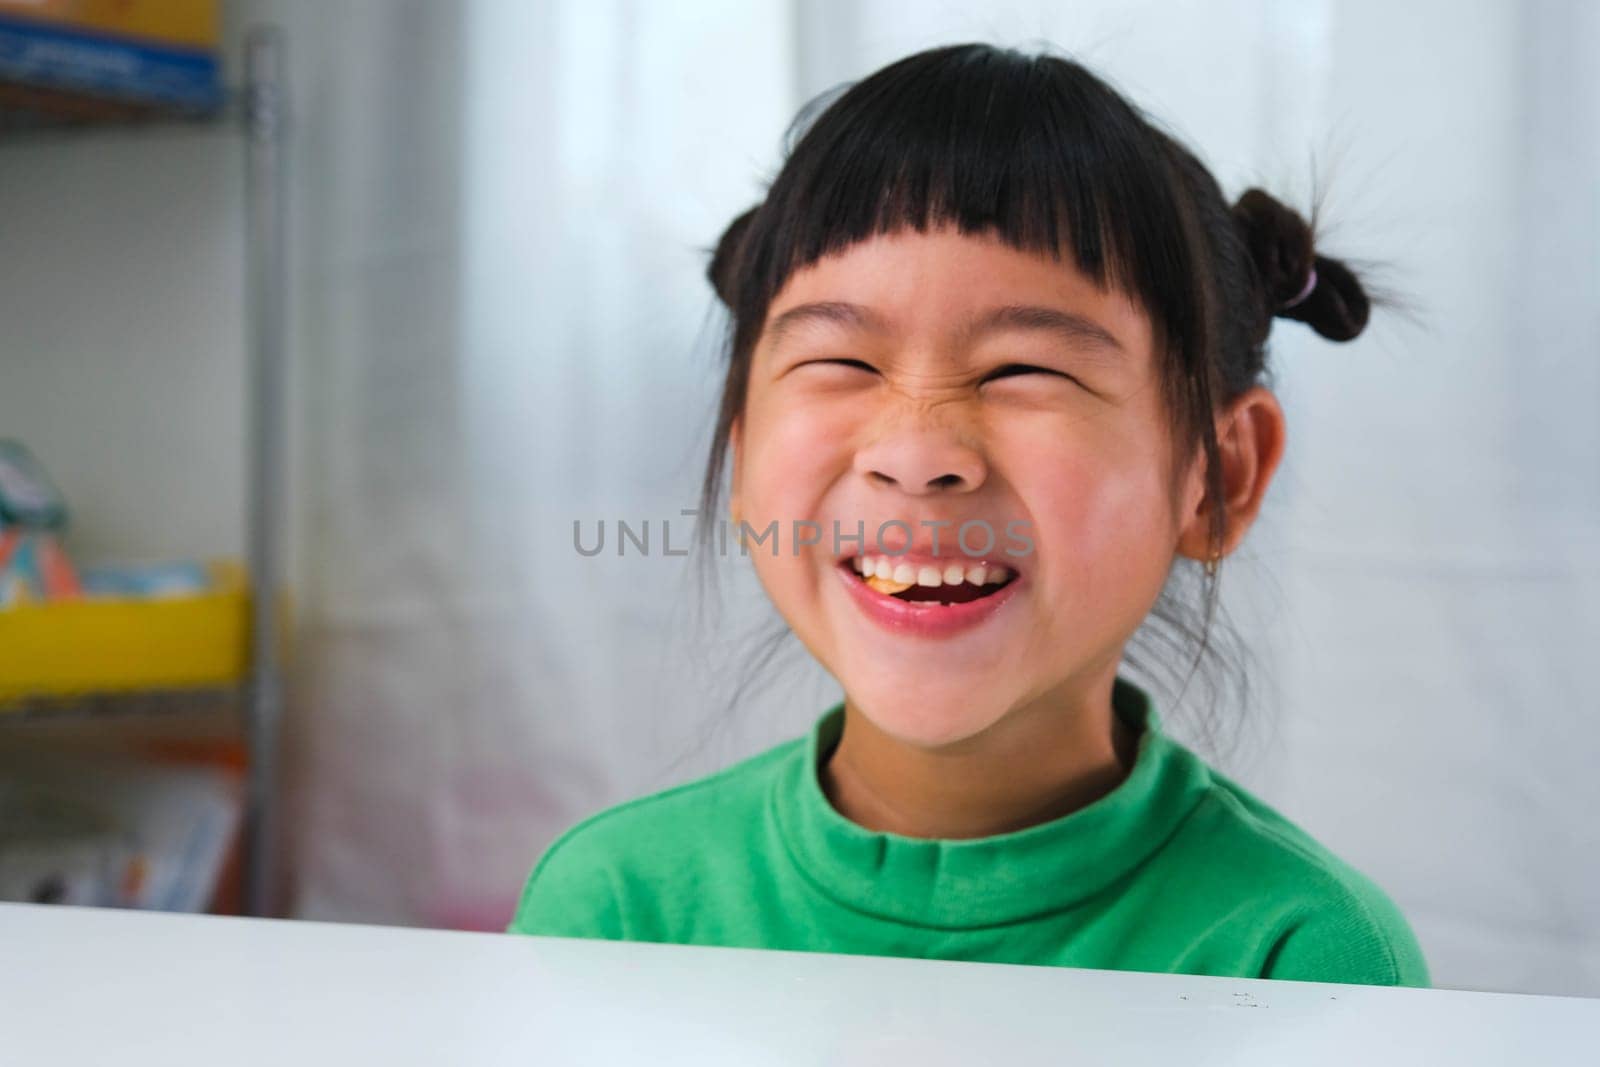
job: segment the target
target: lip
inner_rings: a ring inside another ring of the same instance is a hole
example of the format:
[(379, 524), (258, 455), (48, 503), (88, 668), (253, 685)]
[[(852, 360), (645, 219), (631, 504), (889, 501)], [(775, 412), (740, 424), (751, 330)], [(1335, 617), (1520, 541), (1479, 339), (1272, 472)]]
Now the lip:
[(1013, 599), (1025, 579), (1017, 573), (994, 593), (967, 603), (944, 606), (931, 602), (911, 602), (878, 592), (870, 587), (855, 573), (848, 559), (833, 567), (848, 594), (866, 617), (881, 628), (896, 634), (936, 639), (953, 637), (971, 631), (992, 617)]

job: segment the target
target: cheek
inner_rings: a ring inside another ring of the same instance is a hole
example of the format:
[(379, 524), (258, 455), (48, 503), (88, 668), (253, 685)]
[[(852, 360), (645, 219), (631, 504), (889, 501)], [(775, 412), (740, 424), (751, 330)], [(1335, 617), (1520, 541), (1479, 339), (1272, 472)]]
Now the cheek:
[(817, 406), (768, 404), (751, 406), (752, 416), (747, 434), (743, 494), (750, 519), (761, 517), (764, 522), (776, 519), (782, 524), (812, 518), (817, 503), (850, 463), (848, 421), (836, 414), (830, 415)]
[(1086, 592), (1145, 587), (1165, 574), (1171, 563), (1172, 537), (1160, 470), (1146, 450), (1134, 447), (1129, 441), (1109, 436), (1102, 440), (1060, 440), (1028, 448), (1012, 480), (1033, 524), (1036, 549), (1045, 572)]
[(750, 557), (758, 578), (779, 611), (798, 632), (804, 630), (808, 601), (815, 595), (814, 554), (831, 549), (831, 531), (824, 525), (803, 531), (806, 536), (820, 538), (817, 544), (797, 549), (796, 521), (821, 523), (822, 501), (850, 464), (849, 435), (841, 421), (805, 405), (751, 404), (741, 493), (743, 517), (758, 534), (776, 521), (778, 550), (774, 556), (770, 543), (750, 547)]

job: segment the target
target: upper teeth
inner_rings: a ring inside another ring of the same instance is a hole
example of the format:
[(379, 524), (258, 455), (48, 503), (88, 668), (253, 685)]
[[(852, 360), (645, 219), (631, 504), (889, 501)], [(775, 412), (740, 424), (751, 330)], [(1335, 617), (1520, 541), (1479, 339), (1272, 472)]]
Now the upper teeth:
[(927, 587), (967, 583), (979, 586), (1004, 582), (1010, 575), (1010, 570), (1002, 565), (980, 563), (968, 565), (952, 562), (940, 567), (899, 562), (890, 556), (856, 556), (852, 562), (854, 569), (865, 577), (874, 577), (908, 586), (914, 584)]

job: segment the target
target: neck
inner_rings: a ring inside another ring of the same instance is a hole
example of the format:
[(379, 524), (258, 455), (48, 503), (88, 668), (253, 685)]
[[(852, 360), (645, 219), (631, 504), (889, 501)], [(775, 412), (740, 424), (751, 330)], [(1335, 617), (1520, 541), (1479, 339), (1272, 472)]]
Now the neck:
[(1077, 699), (1056, 697), (1012, 710), (982, 734), (945, 749), (930, 750), (908, 745), (881, 731), (847, 699), (842, 736), (818, 773), (825, 795), (840, 814), (869, 830), (930, 839), (968, 839), (1012, 832), (1065, 816), (1112, 792), (1132, 767), (1138, 735), (1114, 714), (1110, 700), (1114, 674)]

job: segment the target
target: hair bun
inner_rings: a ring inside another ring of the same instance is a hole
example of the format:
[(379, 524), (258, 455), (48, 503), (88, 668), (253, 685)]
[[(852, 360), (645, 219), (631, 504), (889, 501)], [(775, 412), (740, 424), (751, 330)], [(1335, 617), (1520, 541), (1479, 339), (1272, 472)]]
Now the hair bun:
[(1306, 322), (1322, 337), (1336, 341), (1348, 341), (1359, 335), (1367, 324), (1371, 303), (1355, 274), (1342, 261), (1315, 254), (1313, 232), (1304, 218), (1261, 189), (1250, 188), (1241, 195), (1232, 210), (1262, 284), (1267, 311), (1270, 315)]
[(751, 223), (759, 209), (759, 205), (749, 209), (734, 219), (728, 226), (718, 241), (707, 269), (707, 277), (720, 300), (730, 308), (734, 307), (737, 288), (737, 280), (741, 272), (742, 244)]

